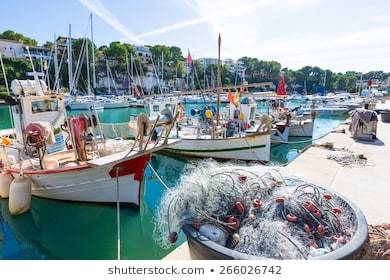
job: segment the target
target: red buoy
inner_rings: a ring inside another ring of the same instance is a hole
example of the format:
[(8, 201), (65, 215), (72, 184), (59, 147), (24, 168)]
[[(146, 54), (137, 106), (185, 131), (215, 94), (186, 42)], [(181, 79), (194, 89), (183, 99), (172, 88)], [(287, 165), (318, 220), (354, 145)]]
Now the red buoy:
[(261, 207), (263, 203), (260, 199), (256, 198), (254, 199), (253, 199), (252, 203), (254, 208), (256, 208), (256, 209)]
[(235, 208), (239, 214), (243, 214), (245, 210), (245, 207), (243, 203), (239, 201), (236, 201), (235, 204)]
[(193, 226), (197, 231), (199, 231), (201, 224), (199, 223), (194, 223)]
[(229, 216), (228, 220), (226, 221), (229, 223), (228, 227), (234, 230), (236, 230), (240, 227), (240, 223), (239, 219), (234, 216)]
[(170, 232), (168, 237), (168, 241), (173, 244), (176, 243), (177, 239), (178, 239), (178, 235), (177, 232)]
[(288, 214), (287, 217), (286, 217), (289, 222), (293, 222), (293, 223), (297, 222), (298, 219), (297, 216), (296, 216), (292, 214)]
[(336, 214), (339, 214), (343, 211), (338, 207), (334, 207), (333, 209), (332, 207), (332, 212)]
[(242, 183), (246, 182), (247, 178), (247, 176), (243, 175), (239, 175), (238, 178), (241, 183)]
[(324, 199), (328, 201), (332, 199), (332, 196), (329, 194), (325, 194), (323, 195)]

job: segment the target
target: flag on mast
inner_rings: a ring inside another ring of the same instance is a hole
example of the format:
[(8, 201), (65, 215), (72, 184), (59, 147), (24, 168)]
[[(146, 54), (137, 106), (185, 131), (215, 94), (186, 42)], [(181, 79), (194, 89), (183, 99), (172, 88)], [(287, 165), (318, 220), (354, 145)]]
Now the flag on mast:
[(277, 88), (277, 95), (279, 96), (283, 96), (287, 95), (286, 89), (286, 85), (285, 80), (283, 74), (281, 74), (279, 80)]

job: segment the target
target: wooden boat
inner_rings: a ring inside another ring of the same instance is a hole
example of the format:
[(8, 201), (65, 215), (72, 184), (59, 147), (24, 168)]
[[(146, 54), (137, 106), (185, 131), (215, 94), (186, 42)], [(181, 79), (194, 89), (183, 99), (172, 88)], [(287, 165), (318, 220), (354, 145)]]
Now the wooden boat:
[(31, 182), (31, 189), (32, 195), (52, 199), (89, 202), (123, 202), (139, 207), (141, 202), (141, 189), (145, 169), (151, 158), (151, 154), (179, 141), (161, 137), (153, 141), (151, 136), (158, 127), (160, 135), (167, 136), (174, 123), (173, 115), (165, 116), (164, 122), (146, 123), (146, 118), (138, 125), (153, 127), (150, 131), (142, 133), (135, 141), (115, 140), (108, 142), (100, 130), (98, 117), (95, 111), (86, 116), (73, 117), (66, 119), (66, 114), (63, 95), (48, 91), (45, 86), (41, 94), (34, 93), (33, 89), (23, 89), (24, 95), (20, 95), (15, 84), (14, 95), (9, 99), (15, 127), (15, 138), (0, 146), (5, 160), (3, 168), (7, 174), (11, 174), (15, 178), (21, 177), (28, 178)]

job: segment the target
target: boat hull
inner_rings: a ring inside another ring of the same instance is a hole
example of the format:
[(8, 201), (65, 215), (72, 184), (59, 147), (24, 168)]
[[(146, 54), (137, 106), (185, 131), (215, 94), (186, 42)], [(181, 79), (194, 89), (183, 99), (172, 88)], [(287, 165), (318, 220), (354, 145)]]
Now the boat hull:
[(268, 162), (270, 159), (270, 134), (254, 134), (239, 138), (213, 139), (190, 139), (182, 138), (181, 142), (171, 147), (165, 149), (164, 151), (184, 156), (191, 157), (213, 158), (220, 159), (232, 159), (250, 161), (261, 161)]
[[(150, 153), (145, 155), (127, 160), (116, 164), (110, 164), (100, 167), (80, 166), (59, 171), (55, 170), (24, 170), (24, 175), (30, 177), (32, 181), (32, 194), (39, 197), (51, 199), (82, 202), (111, 203), (117, 202), (117, 189), (119, 189), (119, 202), (128, 204), (137, 207), (141, 206), (141, 192), (145, 169), (151, 158)], [(18, 176), (18, 172), (12, 169), (13, 176)], [(115, 171), (118, 170), (118, 178)]]
[(313, 122), (310, 118), (309, 120), (305, 120), (290, 124), (289, 131), (289, 136), (294, 137), (312, 137), (313, 133), (314, 125), (314, 120)]
[(128, 103), (122, 102), (124, 103), (107, 103), (103, 104), (104, 109), (112, 109), (123, 108), (127, 108), (129, 107), (129, 103)]
[(104, 109), (103, 105), (99, 103), (94, 103), (96, 104), (90, 103), (85, 103), (79, 102), (81, 103), (70, 103), (65, 106), (70, 110), (90, 110), (94, 105), (94, 109), (99, 110), (100, 110)]

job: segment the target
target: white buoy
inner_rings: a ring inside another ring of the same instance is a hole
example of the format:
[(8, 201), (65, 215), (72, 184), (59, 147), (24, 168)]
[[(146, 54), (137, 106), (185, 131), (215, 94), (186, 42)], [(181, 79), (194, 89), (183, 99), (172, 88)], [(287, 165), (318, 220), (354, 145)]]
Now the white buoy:
[(13, 215), (18, 215), (23, 213), (29, 210), (31, 205), (31, 180), (27, 177), (20, 175), (13, 180), (10, 186), (9, 195), (9, 212)]
[(12, 175), (9, 173), (5, 171), (4, 171), (0, 173), (0, 198), (8, 198), (9, 196), (9, 191), (11, 183), (13, 179)]

